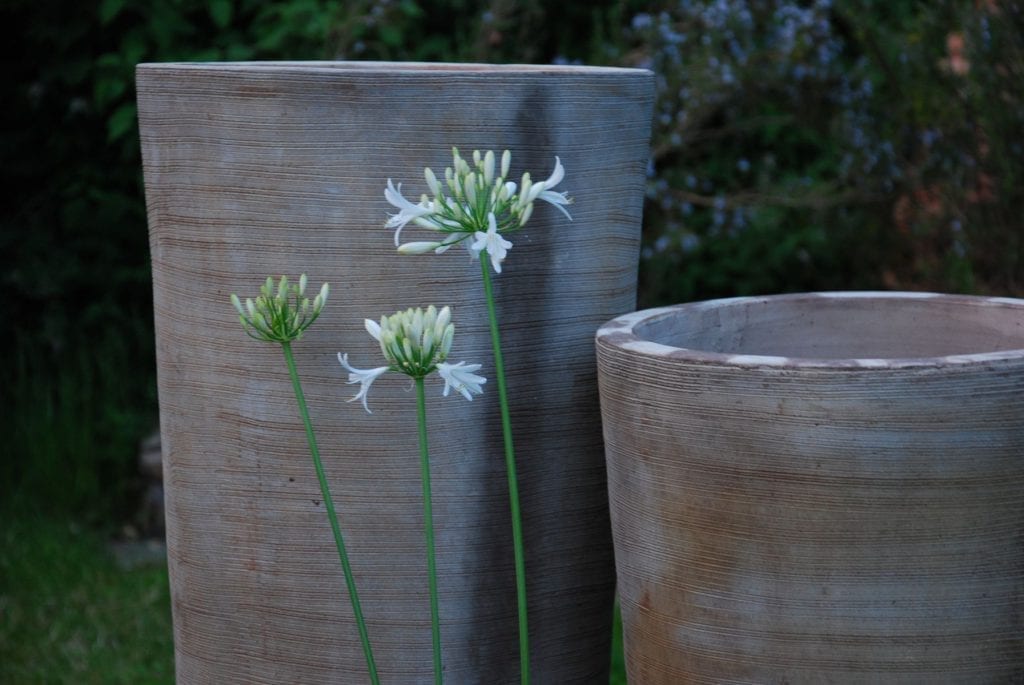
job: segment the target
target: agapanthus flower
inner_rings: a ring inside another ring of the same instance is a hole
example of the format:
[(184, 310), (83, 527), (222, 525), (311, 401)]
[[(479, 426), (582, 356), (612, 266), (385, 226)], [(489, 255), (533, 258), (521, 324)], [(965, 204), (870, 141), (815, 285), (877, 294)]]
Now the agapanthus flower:
[(452, 388), (461, 394), (468, 400), (472, 400), (471, 393), (482, 394), (481, 385), (486, 382), (485, 378), (474, 373), (481, 368), (481, 364), (467, 364), (463, 361), (453, 365), (444, 362), (437, 364), (438, 373), (445, 382), (443, 396), (447, 397)]
[(501, 264), (507, 253), (508, 249), (512, 247), (512, 243), (501, 237), (497, 230), (496, 219), (493, 214), (488, 215), (489, 226), (486, 232), (477, 231), (474, 235), (474, 241), (469, 247), (472, 254), (478, 255), (485, 250), (490, 257), (492, 265), (496, 273), (501, 273)]
[[(519, 185), (507, 179), (511, 162), (511, 152), (505, 150), (498, 164), (494, 151), (474, 151), (472, 167), (453, 147), (453, 166), (446, 168), (442, 182), (429, 167), (424, 169), (424, 176), (432, 197), (424, 193), (415, 205), (401, 194), (401, 184), (396, 188), (389, 178), (384, 198), (400, 212), (389, 217), (385, 227), (396, 229), (394, 239), (399, 252), (404, 254), (441, 253), (456, 244), (465, 243), (475, 257), (486, 251), (496, 272), (501, 273), (500, 266), (512, 244), (502, 236), (521, 229), (532, 216), (535, 200), (551, 203), (571, 220), (566, 206), (573, 202), (566, 192), (552, 190), (564, 179), (564, 168), (556, 155), (553, 173), (544, 181), (532, 182), (529, 172), (524, 173)], [(437, 241), (400, 242), (401, 230), (409, 223), (443, 234)]]
[(339, 361), (348, 373), (348, 384), (360, 383), (359, 393), (348, 401), (361, 400), (368, 413), (367, 394), (372, 383), (389, 370), (417, 379), (422, 379), (437, 370), (445, 383), (443, 395), (447, 396), (453, 388), (470, 401), (472, 394), (481, 394), (486, 379), (473, 373), (482, 367), (478, 364), (446, 364), (450, 352), (454, 334), (450, 308), (446, 306), (439, 311), (432, 305), (426, 309), (412, 308), (387, 316), (382, 316), (380, 322), (369, 319), (364, 320), (365, 329), (379, 344), (388, 365), (370, 369), (356, 369), (349, 364), (347, 354), (338, 354)]
[(282, 276), (276, 286), (272, 278), (268, 277), (255, 300), (248, 298), (243, 303), (235, 293), (229, 297), (239, 314), (241, 324), (248, 335), (256, 339), (271, 342), (287, 343), (299, 339), (304, 331), (319, 317), (329, 293), (329, 287), (326, 282), (311, 302), (305, 295), (307, 276), (302, 273), (297, 284), (289, 283), (287, 276)]
[(358, 394), (349, 401), (354, 401), (361, 400), (367, 412), (372, 413), (369, 408), (367, 402), (367, 394), (373, 382), (382, 375), (391, 369), (387, 366), (379, 367), (372, 369), (363, 370), (352, 367), (348, 362), (348, 355), (339, 353), (338, 358), (340, 363), (348, 372), (348, 384), (360, 383), (360, 388)]

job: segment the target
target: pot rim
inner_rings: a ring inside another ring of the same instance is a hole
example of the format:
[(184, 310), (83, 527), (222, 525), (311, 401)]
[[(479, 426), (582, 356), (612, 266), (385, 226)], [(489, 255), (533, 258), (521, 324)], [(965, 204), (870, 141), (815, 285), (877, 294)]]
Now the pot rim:
[(681, 310), (696, 311), (748, 303), (764, 304), (818, 299), (943, 300), (950, 303), (980, 307), (1010, 307), (1024, 310), (1024, 299), (947, 294), (926, 292), (876, 291), (832, 291), (789, 294), (724, 298), (640, 310), (614, 318), (599, 328), (595, 337), (598, 344), (647, 356), (691, 363), (741, 367), (809, 368), (834, 369), (885, 369), (919, 367), (957, 366), (1024, 359), (1024, 348), (978, 353), (928, 357), (856, 358), (823, 358), (725, 353), (667, 345), (644, 338), (635, 332), (638, 327), (669, 316)]
[(405, 75), (426, 75), (449, 74), (466, 76), (483, 75), (532, 75), (536, 74), (601, 76), (606, 75), (649, 75), (654, 73), (647, 69), (619, 67), (579, 65), (507, 64), (436, 62), (364, 61), (335, 60), (281, 60), (275, 61), (173, 62), (149, 62), (137, 64), (138, 71), (168, 70), (181, 71), (202, 71), (262, 73), (269, 72), (287, 73), (292, 72), (335, 74), (377, 74), (381, 72)]

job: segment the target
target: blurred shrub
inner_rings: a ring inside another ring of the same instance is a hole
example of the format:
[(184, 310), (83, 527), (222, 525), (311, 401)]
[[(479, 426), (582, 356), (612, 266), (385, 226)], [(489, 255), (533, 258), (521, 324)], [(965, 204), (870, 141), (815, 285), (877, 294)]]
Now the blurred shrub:
[(0, 429), (7, 437), (7, 458), (0, 462), (0, 499), (16, 493), (26, 506), (78, 512), (92, 508), (99, 519), (125, 515), (131, 507), (136, 442), (156, 421), (150, 274), (134, 93), (134, 69), (137, 62), (348, 58), (414, 60), (548, 61), (563, 41), (594, 44), (572, 29), (613, 3), (600, 0), (592, 6), (550, 10), (561, 21), (551, 24), (540, 1), (496, 2), (490, 8), (466, 1), (354, 0), (345, 3), (311, 0), (88, 0), (76, 4), (53, 0), (9, 0), (0, 6), (0, 20), (20, 30), (12, 32), (10, 52), (20, 58), (7, 65), (0, 173), (10, 199), (0, 211), (0, 282), (5, 292), (3, 315), (15, 324), (0, 341), (0, 353), (8, 362), (2, 372), (2, 401), (13, 410), (0, 414)]
[[(585, 4), (550, 0), (355, 0), (339, 3), (317, 0), (6, 0), (0, 18), (14, 27), (2, 120), (3, 183), (10, 199), (0, 213), (0, 282), (6, 291), (3, 314), (16, 324), (0, 344), (8, 364), (2, 398), (17, 409), (0, 417), (10, 456), (0, 468), (0, 492), (54, 482), (71, 509), (102, 499), (110, 512), (129, 506), (135, 439), (155, 417), (150, 281), (134, 100), (134, 65), (140, 61), (298, 59), (363, 59), (606, 64), (649, 67), (657, 74), (658, 93), (641, 262), (641, 306), (748, 293), (837, 288), (902, 288), (1023, 294), (1021, 218), (1024, 114), (1024, 15), (1021, 0), (947, 0), (880, 3), (875, 0), (597, 0)], [(25, 428), (42, 415), (68, 439), (37, 454), (38, 429)], [(26, 401), (50, 407), (32, 420)]]
[(1017, 138), (1024, 127), (1020, 77), (1024, 48), (1019, 2), (896, 3), (771, 0), (682, 0), (652, 5), (630, 18), (628, 62), (653, 69), (658, 75), (658, 98), (646, 212), (642, 304), (659, 304), (713, 296), (824, 288), (890, 287), (1020, 293), (1019, 178), (1024, 160)]
[(894, 142), (903, 179), (890, 197), (888, 221), (900, 235), (906, 258), (903, 268), (886, 274), (887, 283), (895, 287), (922, 283), (925, 287), (1024, 295), (1024, 247), (1020, 206), (1024, 195), (1024, 5), (1017, 0), (927, 3), (908, 16), (895, 16), (893, 21), (865, 23), (855, 20), (871, 4), (863, 0), (841, 15), (872, 60), (878, 85), (873, 120), (881, 134)]
[(17, 493), (24, 503), (49, 510), (81, 512), (89, 510), (100, 520), (125, 515), (131, 506), (137, 440), (156, 423), (151, 294), (147, 236), (134, 105), (134, 66), (140, 61), (265, 59), (270, 57), (323, 58), (336, 11), (332, 3), (309, 0), (284, 3), (220, 0), (109, 0), (69, 3), (56, 0), (10, 0), (0, 7), (0, 19), (21, 29), (12, 33), (13, 52), (21, 58), (10, 67), (2, 143), (4, 185), (15, 199), (0, 212), (0, 280), (7, 294), (3, 307), (8, 320), (18, 323), (0, 343), (7, 364), (2, 374), (5, 406), (14, 408), (0, 415), (8, 455), (0, 468), (0, 499)]

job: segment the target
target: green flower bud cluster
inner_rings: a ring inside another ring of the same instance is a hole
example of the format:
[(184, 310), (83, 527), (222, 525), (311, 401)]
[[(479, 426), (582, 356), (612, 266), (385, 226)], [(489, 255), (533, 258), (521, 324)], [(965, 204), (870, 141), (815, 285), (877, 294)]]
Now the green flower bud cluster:
[[(490, 256), (496, 272), (500, 272), (500, 264), (512, 243), (500, 237), (523, 227), (533, 214), (535, 200), (549, 202), (571, 220), (571, 216), (565, 207), (573, 202), (566, 192), (553, 190), (564, 179), (565, 171), (557, 155), (551, 177), (535, 182), (528, 171), (523, 174), (520, 185), (507, 180), (512, 154), (507, 150), (502, 153), (500, 163), (493, 151), (473, 151), (472, 164), (461, 156), (457, 148), (453, 148), (453, 165), (447, 168), (441, 181), (429, 167), (424, 169), (424, 176), (433, 198), (424, 193), (415, 205), (401, 194), (401, 182), (396, 189), (390, 178), (385, 189), (385, 199), (400, 211), (388, 217), (385, 227), (395, 229), (394, 242), (400, 254), (443, 253), (454, 245), (472, 240), (467, 246), (476, 257), (485, 249)], [(441, 233), (440, 240), (401, 243), (401, 231), (410, 223)]]
[[(511, 152), (505, 149), (498, 166), (493, 150), (482, 153), (475, 149), (472, 155), (473, 167), (462, 157), (457, 148), (453, 148), (453, 166), (445, 169), (443, 186), (429, 167), (424, 170), (425, 179), (434, 197), (433, 205), (439, 213), (436, 219), (441, 222), (450, 221), (464, 231), (486, 231), (488, 226), (488, 214), (494, 214), (498, 224), (498, 230), (512, 230), (525, 224), (532, 212), (532, 202), (525, 202), (525, 197), (516, 194), (516, 184), (506, 182), (511, 160)], [(529, 173), (524, 175), (524, 181), (529, 183)]]
[(365, 321), (368, 332), (379, 341), (382, 352), (394, 370), (414, 378), (422, 378), (436, 369), (438, 364), (444, 362), (449, 355), (454, 334), (454, 326), (451, 322), (451, 309), (446, 306), (439, 310), (431, 304), (427, 309), (412, 308), (382, 317), (379, 324), (370, 320)]
[(243, 304), (236, 294), (231, 294), (231, 301), (239, 314), (241, 323), (246, 333), (254, 339), (272, 342), (287, 343), (299, 339), (304, 331), (319, 317), (329, 293), (329, 287), (326, 282), (311, 302), (305, 295), (307, 276), (302, 273), (297, 284), (290, 283), (286, 276), (282, 276), (276, 285), (270, 276), (261, 287), (260, 294), (255, 300), (247, 298)]

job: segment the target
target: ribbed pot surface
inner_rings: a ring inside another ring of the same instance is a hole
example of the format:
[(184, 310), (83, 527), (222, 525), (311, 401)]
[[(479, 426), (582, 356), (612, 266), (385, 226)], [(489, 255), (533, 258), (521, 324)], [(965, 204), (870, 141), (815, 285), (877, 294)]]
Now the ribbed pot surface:
[(600, 388), (619, 589), (630, 683), (1024, 683), (1024, 300), (907, 293), (826, 293), (710, 301), (634, 313), (608, 322), (597, 334)]
[[(384, 220), (395, 211), (383, 198), (390, 177), (414, 203), (426, 189), (423, 167), (443, 172), (454, 144), (467, 156), (476, 148), (513, 151), (511, 177), (547, 178), (558, 155), (567, 171), (562, 187), (575, 198), (572, 223), (541, 201), (495, 279), (523, 506), (533, 676), (538, 683), (590, 683), (606, 679), (614, 577), (592, 337), (601, 322), (633, 307), (654, 78), (646, 71), (604, 68), (314, 62), (310, 63), (150, 64), (138, 68), (138, 99), (152, 255), (169, 555), (178, 683), (367, 683), (365, 666), (336, 552), (280, 348), (245, 337), (228, 297), (254, 295), (267, 275), (309, 273), (311, 289), (329, 281), (333, 292), (322, 317), (294, 347), (383, 683), (431, 680), (431, 638), (414, 397), (397, 375), (377, 380), (370, 394), (371, 416), (347, 400), (355, 394), (335, 356), (346, 351), (354, 367), (371, 368), (385, 363), (361, 322), (412, 306), (451, 305), (457, 331), (451, 361), (480, 362), (490, 382), (471, 404), (456, 395), (443, 399), (436, 377), (427, 386), (444, 669), (451, 683), (519, 682), (516, 606), (508, 495), (490, 339), (479, 266), (460, 247), (442, 255), (399, 256)], [(408, 226), (402, 240), (432, 239), (424, 229)]]

